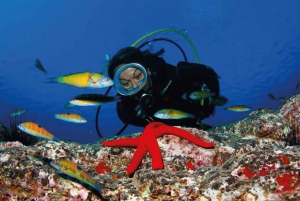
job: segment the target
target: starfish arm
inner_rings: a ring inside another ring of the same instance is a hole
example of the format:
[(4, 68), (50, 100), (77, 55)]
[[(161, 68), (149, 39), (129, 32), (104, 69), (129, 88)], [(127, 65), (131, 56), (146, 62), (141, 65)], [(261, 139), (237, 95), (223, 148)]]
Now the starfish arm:
[(119, 146), (130, 147), (137, 147), (139, 143), (139, 137), (135, 137), (137, 138), (127, 138), (114, 140), (108, 141), (103, 141), (102, 144), (104, 146), (108, 146), (115, 147)]
[(211, 142), (206, 142), (202, 140), (201, 140), (193, 135), (187, 131), (182, 129), (171, 126), (165, 125), (165, 126), (157, 128), (155, 131), (156, 133), (156, 137), (161, 136), (165, 134), (169, 134), (177, 136), (187, 140), (197, 145), (205, 148), (209, 148), (214, 146), (215, 145)]
[(141, 143), (137, 148), (137, 149), (134, 154), (132, 159), (128, 167), (125, 169), (128, 175), (130, 175), (137, 169), (143, 158), (146, 154), (148, 151), (146, 145), (143, 143)]
[(159, 127), (165, 126), (165, 124), (160, 122), (152, 122), (148, 124), (145, 128), (145, 130), (151, 130), (155, 129)]
[(152, 139), (148, 139), (147, 145), (149, 152), (150, 155), (152, 159), (152, 169), (154, 170), (163, 169), (164, 165), (163, 166), (163, 161), (160, 149), (158, 144), (156, 138), (150, 138)]

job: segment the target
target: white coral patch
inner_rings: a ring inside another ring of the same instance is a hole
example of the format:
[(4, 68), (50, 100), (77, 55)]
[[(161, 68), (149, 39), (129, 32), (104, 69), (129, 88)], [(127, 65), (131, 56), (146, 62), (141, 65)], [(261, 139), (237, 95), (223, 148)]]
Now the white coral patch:
[(105, 147), (101, 149), (101, 150), (96, 153), (97, 158), (98, 160), (102, 160), (105, 158), (103, 157), (109, 155), (109, 153), (108, 149), (109, 149), (111, 148), (107, 148)]
[(4, 148), (18, 147), (22, 147), (24, 145), (22, 143), (18, 141), (13, 141), (15, 142), (7, 142), (4, 144)]
[(79, 189), (73, 188), (70, 190), (70, 195), (73, 197), (77, 197), (79, 193), (78, 190)]
[(219, 193), (221, 193), (219, 191), (211, 189), (211, 188), (207, 189), (206, 189), (203, 194), (207, 197), (211, 198), (213, 200), (218, 200), (218, 198), (217, 198)]
[(130, 150), (124, 150), (126, 151), (122, 152), (121, 156), (126, 158), (130, 158), (130, 160), (133, 156), (133, 152), (128, 151)]
[(141, 201), (145, 199), (138, 197), (133, 194), (132, 195), (128, 195), (128, 200), (133, 201)]
[(44, 172), (45, 171), (40, 171), (39, 174), (38, 178), (46, 178), (44, 177), (48, 176), (48, 173)]
[(235, 177), (239, 177), (240, 168), (236, 168), (238, 169), (234, 169), (231, 173), (231, 175)]
[(196, 185), (196, 183), (194, 179), (190, 177), (184, 177), (180, 179), (186, 181), (186, 185), (188, 186), (192, 186)]
[(227, 146), (222, 146), (218, 148), (219, 152), (227, 153), (231, 154), (235, 153), (236, 150), (234, 148)]
[(0, 155), (0, 162), (5, 162), (9, 160), (10, 156), (10, 154), (5, 154), (7, 155)]
[[(249, 192), (256, 196), (260, 198), (262, 199), (260, 200), (265, 200), (261, 198), (266, 198), (268, 200), (282, 200), (279, 197), (275, 196), (273, 196), (274, 194), (273, 195), (271, 194), (267, 194), (268, 196), (272, 195), (271, 196), (271, 197), (266, 197), (266, 195), (265, 197), (266, 193), (265, 190), (260, 187), (259, 184), (254, 184), (252, 188), (248, 191), (251, 191)], [(272, 196), (274, 198), (271, 198)]]
[(49, 182), (48, 182), (50, 187), (55, 187), (56, 185), (56, 184), (53, 177), (55, 176), (52, 174), (48, 176), (48, 178)]
[(86, 190), (88, 189), (82, 188), (78, 193), (79, 196), (84, 200), (86, 200), (90, 191)]

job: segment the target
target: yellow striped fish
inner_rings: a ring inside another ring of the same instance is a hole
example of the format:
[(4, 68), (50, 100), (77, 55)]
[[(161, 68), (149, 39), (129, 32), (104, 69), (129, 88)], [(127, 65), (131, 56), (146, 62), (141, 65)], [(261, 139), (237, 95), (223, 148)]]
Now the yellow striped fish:
[(244, 105), (234, 105), (236, 106), (232, 106), (224, 108), (226, 110), (237, 112), (243, 112), (251, 110), (252, 109), (248, 106)]
[(48, 79), (50, 80), (46, 83), (61, 83), (77, 87), (84, 88), (103, 88), (111, 86), (114, 84), (113, 80), (102, 74), (93, 72), (82, 72), (78, 73), (70, 74), (67, 75), (54, 77)]
[(54, 114), (55, 118), (65, 121), (75, 123), (86, 123), (87, 121), (84, 117), (78, 114), (72, 113), (64, 113), (60, 114), (56, 114), (55, 115)]
[(38, 125), (38, 124), (31, 122), (25, 122), (18, 125), (18, 127), (19, 129), (24, 132), (31, 135), (41, 138), (48, 139), (48, 140), (61, 141), (45, 129)]
[(50, 162), (50, 165), (54, 168), (69, 176), (74, 178), (92, 187), (96, 190), (101, 194), (103, 187), (99, 184), (93, 179), (83, 170), (73, 162), (69, 159), (65, 157), (63, 157), (56, 160), (54, 160)]
[(189, 118), (193, 118), (196, 117), (192, 114), (187, 113), (180, 110), (172, 109), (164, 109), (157, 111), (154, 115), (154, 117), (161, 119), (178, 119)]

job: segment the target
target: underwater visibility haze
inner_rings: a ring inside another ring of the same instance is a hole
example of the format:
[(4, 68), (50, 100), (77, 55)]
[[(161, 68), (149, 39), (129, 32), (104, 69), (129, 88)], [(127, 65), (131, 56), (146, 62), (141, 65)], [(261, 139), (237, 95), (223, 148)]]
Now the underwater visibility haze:
[[(190, 39), (196, 49), (200, 63), (213, 67), (220, 77), (220, 94), (227, 97), (229, 101), (226, 105), (216, 108), (215, 114), (202, 122), (214, 126), (237, 121), (246, 117), (251, 111), (261, 108), (270, 108), (276, 111), (285, 99), (300, 92), (299, 82), (300, 78), (300, 2), (295, 0), (287, 1), (236, 1), (210, 1), (206, 0), (178, 1), (139, 1), (135, 0), (125, 1), (76, 1), (29, 1), (5, 0), (0, 2), (0, 124), (10, 118), (29, 117), (34, 116), (34, 122), (47, 130), (57, 138), (83, 143), (91, 143), (100, 139), (96, 130), (95, 119), (98, 105), (86, 106), (74, 105), (68, 108), (64, 108), (71, 99), (81, 94), (105, 94), (108, 87), (83, 88), (55, 82), (66, 82), (67, 78), (58, 80), (52, 78), (54, 77), (86, 72), (102, 73), (103, 68), (107, 65), (108, 55), (112, 56), (120, 49), (131, 45), (141, 37), (153, 31), (165, 28), (178, 30)], [(108, 137), (115, 135), (123, 126), (116, 113), (116, 101), (109, 101), (102, 105), (98, 121), (100, 131), (103, 136)], [(165, 50), (163, 57), (166, 62), (175, 65), (184, 59), (180, 51), (170, 43), (160, 41), (151, 43), (144, 47), (152, 51)], [(171, 39), (180, 45), (186, 53), (189, 62), (196, 62), (196, 58), (190, 45), (185, 38), (175, 32), (165, 31), (150, 36), (142, 42), (161, 37)], [(126, 135), (143, 131), (141, 127), (129, 126), (121, 135)], [(242, 112), (231, 111), (237, 104)], [(108, 95), (115, 96), (116, 92), (113, 88)], [(10, 114), (18, 109), (16, 116)], [(102, 75), (108, 76), (105, 70)], [(67, 113), (81, 115), (67, 115)]]

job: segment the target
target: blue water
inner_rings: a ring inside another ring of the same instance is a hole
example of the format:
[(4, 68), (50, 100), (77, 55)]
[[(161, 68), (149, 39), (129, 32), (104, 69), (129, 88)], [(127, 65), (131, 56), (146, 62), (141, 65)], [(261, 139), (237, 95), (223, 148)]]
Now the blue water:
[[(190, 39), (196, 47), (201, 63), (212, 66), (220, 76), (221, 94), (229, 98), (229, 102), (226, 106), (238, 104), (245, 104), (251, 106), (253, 110), (260, 108), (270, 108), (277, 110), (282, 103), (270, 99), (266, 94), (271, 93), (276, 97), (283, 96), (289, 97), (300, 91), (294, 89), (300, 78), (300, 1), (270, 1), (238, 1), (220, 1), (200, 0), (188, 1), (152, 1), (148, 0), (142, 1), (135, 0), (127, 1), (47, 1), (43, 0), (35, 1), (28, 1), (2, 0), (0, 6), (0, 119), (4, 121), (8, 112), (18, 108), (27, 108), (29, 114), (38, 116), (35, 121), (59, 138), (67, 139), (81, 143), (93, 142), (99, 139), (95, 127), (95, 121), (96, 107), (75, 107), (68, 110), (63, 108), (70, 98), (83, 93), (105, 93), (106, 89), (85, 89), (59, 84), (50, 84), (44, 83), (47, 78), (67, 74), (86, 71), (100, 72), (105, 64), (105, 54), (114, 54), (121, 48), (130, 45), (145, 34), (158, 29), (171, 27), (183, 31)], [(101, 132), (104, 136), (112, 136), (124, 125), (119, 121), (115, 111), (115, 103), (110, 103), (103, 106), (99, 118), (99, 124)], [(244, 119), (250, 112), (236, 113), (223, 110), (224, 107), (218, 107), (214, 116), (203, 121), (214, 126)], [(183, 59), (178, 49), (164, 42), (153, 43), (153, 49), (165, 48), (164, 58), (169, 63), (174, 64)], [(62, 121), (54, 118), (54, 113), (77, 112), (87, 118), (88, 122), (84, 124), (75, 124)], [(188, 43), (179, 35), (175, 33), (160, 33), (155, 37), (166, 37), (174, 40), (182, 46), (191, 62), (196, 62), (195, 57)], [(46, 75), (34, 66), (34, 62), (37, 57), (49, 73)], [(142, 128), (130, 126), (124, 131), (124, 135), (142, 131)], [(109, 95), (117, 94), (113, 89)]]

